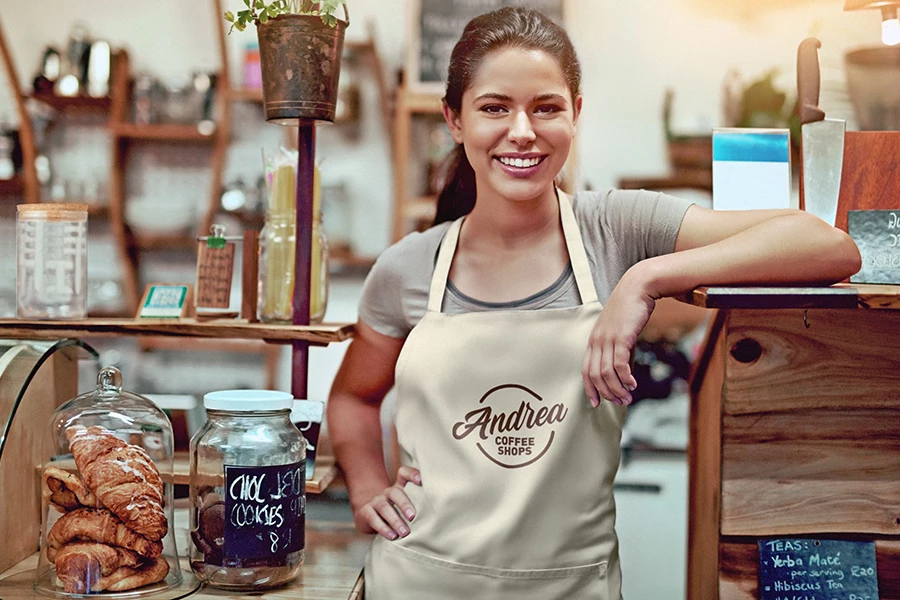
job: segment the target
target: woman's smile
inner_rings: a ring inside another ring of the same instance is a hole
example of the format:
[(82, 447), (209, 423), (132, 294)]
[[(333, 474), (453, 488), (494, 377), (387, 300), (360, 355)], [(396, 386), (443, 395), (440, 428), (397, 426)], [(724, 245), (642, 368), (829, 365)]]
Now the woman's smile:
[(494, 158), (499, 163), (502, 170), (514, 177), (520, 177), (524, 178), (532, 176), (539, 171), (540, 166), (544, 161), (547, 155), (527, 155), (523, 156), (519, 155), (499, 155)]

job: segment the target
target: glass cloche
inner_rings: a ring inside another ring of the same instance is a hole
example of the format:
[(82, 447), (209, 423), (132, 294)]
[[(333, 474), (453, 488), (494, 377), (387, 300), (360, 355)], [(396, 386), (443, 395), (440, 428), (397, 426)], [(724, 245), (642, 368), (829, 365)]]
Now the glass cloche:
[(184, 582), (176, 546), (173, 488), (173, 430), (167, 415), (147, 398), (122, 390), (122, 375), (117, 369), (109, 367), (99, 371), (96, 390), (78, 396), (58, 407), (51, 420), (49, 430), (48, 459), (42, 466), (42, 544), (34, 584), (35, 592), (61, 598), (93, 596), (133, 597), (162, 596), (173, 598), (183, 595)]

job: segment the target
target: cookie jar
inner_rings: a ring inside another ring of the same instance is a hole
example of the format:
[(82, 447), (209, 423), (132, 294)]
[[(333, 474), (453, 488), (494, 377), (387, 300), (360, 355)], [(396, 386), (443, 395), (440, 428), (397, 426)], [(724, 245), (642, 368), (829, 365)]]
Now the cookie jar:
[(179, 564), (176, 543), (173, 488), (173, 430), (167, 415), (150, 400), (122, 389), (122, 374), (110, 366), (99, 371), (96, 390), (81, 395), (61, 405), (51, 418), (45, 450), (47, 458), (41, 468), (42, 512), (42, 544), (33, 586), (38, 594), (64, 598), (108, 596), (133, 598), (147, 596), (173, 598), (184, 595), (184, 586), (197, 581), (185, 582)]
[(193, 573), (209, 585), (233, 591), (252, 590), (275, 587), (289, 582), (299, 574), (304, 559), (305, 533), (305, 439), (290, 419), (293, 397), (289, 393), (266, 390), (230, 390), (207, 393), (203, 398), (208, 420), (191, 439), (190, 475), (190, 562)]

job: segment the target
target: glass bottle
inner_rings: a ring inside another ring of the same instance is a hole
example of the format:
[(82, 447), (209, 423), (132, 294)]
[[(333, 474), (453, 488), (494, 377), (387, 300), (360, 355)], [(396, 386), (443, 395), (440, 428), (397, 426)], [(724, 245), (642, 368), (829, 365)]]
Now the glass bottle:
[(305, 509), (305, 467), (306, 441), (290, 419), (293, 397), (288, 393), (266, 390), (231, 390), (208, 393), (203, 397), (208, 420), (192, 439), (190, 444), (191, 464), (190, 506), (191, 568), (198, 578), (212, 586), (232, 590), (255, 590), (283, 585), (298, 575), (304, 559)]
[(81, 319), (86, 317), (87, 263), (87, 204), (34, 203), (17, 205), (17, 264), (16, 279), (17, 315), (24, 319)]
[[(265, 323), (291, 323), (293, 314), (293, 298), (297, 227), (296, 212), (293, 207), (287, 208), (278, 203), (279, 209), (273, 209), (270, 201), (270, 208), (267, 212), (265, 222), (259, 237), (259, 255), (258, 318)], [(310, 324), (322, 322), (327, 307), (329, 276), (327, 239), (322, 224), (320, 182), (319, 169), (315, 168), (314, 184), (310, 285)]]

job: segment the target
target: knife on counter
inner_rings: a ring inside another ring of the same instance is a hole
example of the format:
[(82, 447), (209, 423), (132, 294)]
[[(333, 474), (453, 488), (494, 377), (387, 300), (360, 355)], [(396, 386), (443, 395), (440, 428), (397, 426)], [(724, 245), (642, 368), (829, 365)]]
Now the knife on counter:
[(842, 172), (846, 124), (844, 120), (826, 119), (825, 114), (819, 107), (820, 79), (819, 53), (820, 41), (815, 38), (808, 38), (802, 41), (798, 49), (797, 68), (797, 77), (799, 116), (801, 125), (801, 148), (803, 176), (803, 207), (834, 227), (836, 217)]

